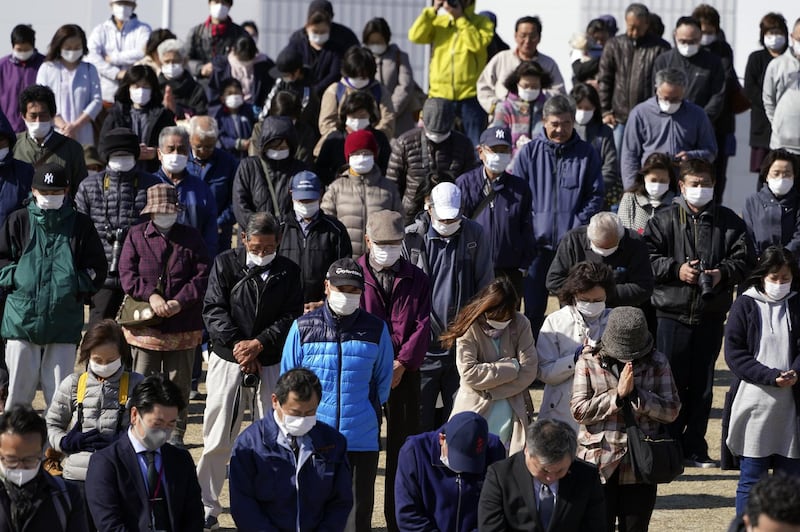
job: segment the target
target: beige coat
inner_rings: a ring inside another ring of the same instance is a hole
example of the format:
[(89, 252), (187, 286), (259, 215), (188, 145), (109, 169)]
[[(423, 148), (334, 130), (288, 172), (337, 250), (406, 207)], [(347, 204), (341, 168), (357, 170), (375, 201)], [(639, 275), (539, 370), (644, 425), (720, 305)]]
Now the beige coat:
[[(336, 98), (338, 82), (334, 82), (326, 89), (321, 99), (319, 119), (319, 130), (322, 139), (336, 129), (339, 119), (339, 111), (347, 95), (356, 90), (346, 86), (346, 87), (339, 103)], [(375, 125), (375, 129), (382, 131), (390, 141), (394, 136), (395, 112), (392, 100), (392, 93), (385, 87), (381, 85), (381, 100), (378, 104), (377, 113), (380, 121)], [(371, 89), (362, 89), (372, 95)], [(319, 152), (317, 148), (315, 154)]]
[[(533, 337), (528, 319), (518, 311), (500, 339), (500, 353), (496, 349), (493, 340), (483, 332), (483, 327), (487, 327), (483, 318), (476, 320), (463, 336), (458, 338), (456, 346), (456, 363), (460, 378), (460, 387), (457, 393), (451, 415), (465, 411), (473, 411), (485, 417), (489, 415), (493, 400), (508, 399), (514, 414), (514, 422), (509, 454), (513, 454), (525, 447), (525, 430), (529, 419), (523, 394), (529, 394), (528, 387), (536, 377), (538, 369), (538, 359)], [(519, 360), (520, 370), (517, 370), (512, 358)]]

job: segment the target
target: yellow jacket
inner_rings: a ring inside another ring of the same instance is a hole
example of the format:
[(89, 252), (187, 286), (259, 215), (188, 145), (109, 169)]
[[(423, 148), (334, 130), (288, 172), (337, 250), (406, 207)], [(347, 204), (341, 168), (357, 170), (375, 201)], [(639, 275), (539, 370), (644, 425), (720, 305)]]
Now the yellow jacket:
[(408, 34), (409, 40), (417, 44), (432, 44), (429, 81), (429, 96), (443, 98), (455, 101), (471, 98), (477, 96), (477, 81), (487, 62), (487, 48), (493, 38), (494, 24), (486, 17), (474, 14), (474, 4), (466, 8), (464, 15), (455, 20), (449, 15), (438, 15), (434, 7), (426, 7), (410, 28)]

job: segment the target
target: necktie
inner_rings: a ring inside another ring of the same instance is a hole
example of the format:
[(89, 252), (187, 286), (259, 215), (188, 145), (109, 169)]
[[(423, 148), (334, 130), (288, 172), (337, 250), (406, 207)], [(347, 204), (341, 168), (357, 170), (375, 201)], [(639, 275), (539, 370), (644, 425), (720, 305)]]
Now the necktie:
[(555, 502), (555, 497), (548, 485), (542, 483), (539, 495), (540, 504), (539, 505), (539, 512), (540, 520), (544, 530), (547, 531), (553, 514)]
[(146, 451), (145, 455), (147, 463), (147, 474), (148, 492), (155, 528), (157, 530), (169, 530), (169, 519), (164, 492), (164, 488), (160, 480), (160, 475), (155, 465), (155, 451)]
[(297, 458), (299, 454), (299, 446), (297, 442), (297, 437), (290, 434), (289, 439), (290, 446), (296, 458)]

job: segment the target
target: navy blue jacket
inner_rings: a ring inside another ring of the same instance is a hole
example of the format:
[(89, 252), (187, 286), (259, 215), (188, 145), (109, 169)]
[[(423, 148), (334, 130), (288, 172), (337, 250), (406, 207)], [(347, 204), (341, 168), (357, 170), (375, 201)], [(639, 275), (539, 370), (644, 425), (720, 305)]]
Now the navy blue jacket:
[[(443, 427), (438, 430), (410, 436), (400, 450), (395, 485), (395, 510), (398, 528), (404, 532), (437, 530), (460, 532), (472, 532), (478, 528), (478, 503), (485, 474), (456, 473), (442, 463), (439, 433), (444, 432)], [(505, 448), (497, 436), (489, 434), (486, 454), (486, 467), (505, 458), (506, 454)]]
[(795, 187), (779, 199), (764, 185), (759, 192), (748, 197), (743, 212), (747, 235), (756, 257), (760, 256), (766, 248), (772, 245), (782, 245), (796, 254), (800, 251), (800, 195)]
[(232, 194), (233, 180), (240, 161), (224, 150), (216, 147), (211, 157), (205, 161), (201, 161), (192, 155), (187, 165), (188, 172), (201, 178), (210, 188), (216, 202), (217, 214), (217, 225), (221, 228), (231, 228), (236, 222), (233, 212), (232, 201)]
[(591, 216), (600, 211), (604, 201), (604, 183), (600, 158), (593, 146), (582, 140), (575, 131), (572, 138), (563, 144), (556, 143), (549, 139), (544, 131), (518, 152), (513, 173), (528, 182), (532, 195), (533, 229), (537, 247), (553, 250), (566, 232), (576, 227), (588, 224)]
[(237, 141), (241, 139), (247, 140), (251, 139), (256, 118), (253, 112), (252, 107), (247, 104), (244, 104), (238, 109), (236, 115), (229, 112), (225, 106), (216, 106), (212, 108), (214, 116), (217, 121), (219, 130), (219, 139), (218, 144), (226, 151), (238, 160), (248, 156), (248, 150), (236, 150)]
[[(269, 412), (266, 416), (250, 425), (236, 440), (230, 460), (230, 492), (231, 514), (239, 530), (245, 531), (264, 530), (287, 530), (336, 532), (344, 530), (353, 502), (350, 468), (346, 456), (347, 447), (345, 438), (333, 428), (319, 421), (304, 437), (297, 439), (301, 449), (299, 457), (302, 462), (299, 473), (296, 472), (296, 459), (289, 447), (278, 442), (284, 439), (275, 421), (273, 412)], [(304, 452), (309, 440), (314, 452), (308, 457)]]
[(529, 185), (521, 178), (505, 173), (498, 177), (492, 184), (495, 194), (494, 200), (476, 215), (476, 209), (485, 198), (483, 190), (486, 178), (483, 166), (479, 166), (459, 177), (456, 182), (462, 192), (462, 201), (463, 215), (479, 223), (487, 233), (492, 245), (492, 256), (495, 268), (502, 269), (527, 269), (535, 255), (535, 242), (533, 236), (531, 205), (531, 193)]
[(9, 141), (9, 151), (5, 158), (0, 161), (0, 223), (5, 222), (9, 214), (23, 206), (22, 202), (27, 198), (31, 191), (32, 178), (34, 169), (31, 164), (13, 158), (13, 149), (16, 142), (16, 135), (6, 117), (0, 111), (0, 135)]

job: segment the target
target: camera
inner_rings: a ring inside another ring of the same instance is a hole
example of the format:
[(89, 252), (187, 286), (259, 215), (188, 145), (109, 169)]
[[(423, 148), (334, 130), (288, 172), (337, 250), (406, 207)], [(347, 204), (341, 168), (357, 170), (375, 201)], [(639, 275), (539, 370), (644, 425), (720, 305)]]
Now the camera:
[(701, 293), (701, 298), (704, 300), (708, 300), (714, 297), (713, 286), (713, 279), (711, 275), (705, 272), (705, 270), (709, 269), (705, 261), (701, 261), (693, 267), (699, 272), (698, 283), (697, 283)]
[(111, 262), (108, 269), (108, 274), (112, 276), (118, 275), (119, 258), (121, 253), (122, 247), (126, 234), (125, 229), (119, 228), (112, 230), (108, 227), (106, 227), (106, 238), (112, 245), (111, 258)]
[(257, 388), (260, 382), (260, 378), (258, 374), (242, 373), (242, 379), (241, 386), (245, 388)]

